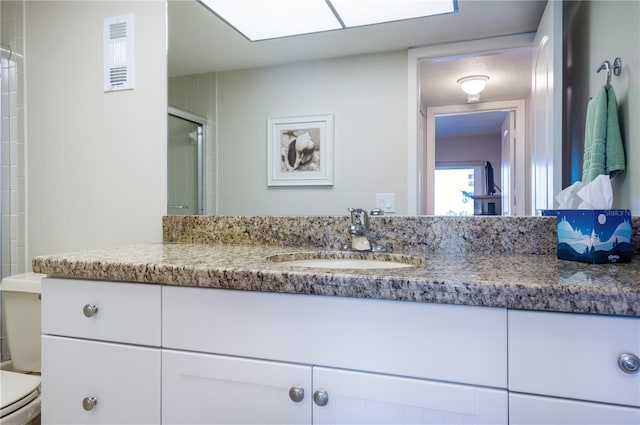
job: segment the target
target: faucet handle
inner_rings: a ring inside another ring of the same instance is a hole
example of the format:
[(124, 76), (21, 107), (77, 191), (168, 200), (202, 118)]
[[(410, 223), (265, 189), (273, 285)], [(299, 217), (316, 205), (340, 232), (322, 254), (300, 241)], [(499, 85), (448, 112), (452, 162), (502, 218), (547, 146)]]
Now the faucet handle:
[(357, 224), (361, 225), (368, 226), (368, 216), (366, 210), (365, 210), (361, 208), (348, 208), (348, 210), (351, 214), (351, 220), (352, 224)]

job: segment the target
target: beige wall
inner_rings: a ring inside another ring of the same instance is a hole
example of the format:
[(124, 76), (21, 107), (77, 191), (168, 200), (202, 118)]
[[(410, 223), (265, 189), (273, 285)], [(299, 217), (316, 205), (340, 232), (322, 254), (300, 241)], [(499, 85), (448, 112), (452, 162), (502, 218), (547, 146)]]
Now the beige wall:
[(611, 84), (614, 88), (617, 96), (623, 141), (626, 149), (627, 169), (626, 173), (614, 179), (615, 196), (614, 207), (632, 209), (633, 215), (640, 215), (640, 120), (640, 52), (638, 46), (640, 42), (640, 1), (592, 1), (589, 19), (589, 92), (592, 96), (604, 82), (603, 72), (599, 73), (594, 72), (603, 60), (613, 61), (617, 57), (621, 57), (623, 62), (622, 76), (612, 77)]
[(495, 184), (502, 188), (501, 175), (501, 137), (499, 133), (494, 135), (480, 135), (471, 137), (457, 136), (440, 137), (436, 139), (435, 150), (435, 156), (436, 166), (444, 162), (479, 162), (490, 161), (495, 171)]
[(564, 153), (567, 158), (563, 165), (565, 169), (574, 170), (572, 181), (565, 180), (565, 186), (576, 180), (580, 180), (584, 138), (584, 125), (587, 102), (605, 82), (605, 71), (596, 74), (596, 70), (605, 59), (612, 63), (617, 56), (623, 60), (622, 74), (618, 77), (612, 76), (611, 83), (617, 96), (619, 117), (623, 140), (626, 152), (627, 171), (614, 177), (614, 207), (631, 209), (634, 216), (640, 215), (640, 120), (640, 50), (637, 46), (640, 42), (640, 1), (584, 1), (582, 2), (566, 2), (565, 7), (566, 61), (565, 86), (570, 87), (570, 99), (565, 98), (569, 120), (566, 125), (565, 137), (569, 150)]
[[(230, 72), (218, 73), (218, 98), (219, 214), (315, 215), (324, 214), (345, 215), (348, 207), (375, 208), (375, 193), (395, 193), (396, 211), (400, 214), (406, 214), (407, 118), (407, 59), (406, 52), (393, 52)], [(267, 118), (272, 117), (300, 116), (314, 114), (334, 114), (334, 185), (330, 187), (267, 187)]]
[[(166, 21), (166, 3), (159, 1), (110, 1), (100, 2), (68, 1), (64, 2), (28, 1), (26, 5), (26, 103), (28, 247), (28, 256), (93, 248), (162, 241), (161, 218), (166, 212), (166, 125), (167, 120)], [(103, 18), (133, 13), (135, 22), (136, 77), (134, 90), (104, 93), (102, 82), (103, 53), (102, 42)]]

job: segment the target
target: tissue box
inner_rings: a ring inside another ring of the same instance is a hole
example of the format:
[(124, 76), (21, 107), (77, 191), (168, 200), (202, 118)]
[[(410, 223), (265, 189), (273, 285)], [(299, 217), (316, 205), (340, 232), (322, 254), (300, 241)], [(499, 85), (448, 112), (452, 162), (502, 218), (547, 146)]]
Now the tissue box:
[(542, 215), (557, 215), (557, 233), (558, 237), (557, 254), (561, 259), (591, 263), (615, 263), (631, 261), (632, 251), (631, 241), (632, 231), (630, 210), (612, 209), (608, 210), (559, 210), (545, 211)]

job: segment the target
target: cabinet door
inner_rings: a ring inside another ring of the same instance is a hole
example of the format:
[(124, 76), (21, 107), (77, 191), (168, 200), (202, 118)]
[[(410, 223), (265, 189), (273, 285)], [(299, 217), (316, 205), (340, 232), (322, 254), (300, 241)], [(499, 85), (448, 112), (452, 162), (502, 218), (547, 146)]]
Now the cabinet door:
[[(311, 424), (311, 367), (291, 364), (205, 354), (189, 353), (167, 350), (163, 350), (162, 361), (163, 376), (162, 389), (162, 424)], [(293, 400), (289, 390), (295, 387), (304, 390), (304, 396), (298, 401)]]
[(605, 424), (609, 425), (620, 424), (640, 424), (640, 409), (636, 408), (555, 398), (515, 394), (509, 394), (509, 423), (513, 425), (528, 424), (534, 425), (553, 424), (579, 425), (588, 424)]
[(617, 362), (622, 353), (640, 355), (640, 318), (618, 317), (578, 314), (510, 310), (508, 314), (509, 354), (509, 390), (516, 392), (640, 407), (640, 373), (624, 373)]
[[(44, 335), (42, 339), (42, 423), (50, 424), (147, 424), (160, 422), (160, 388), (161, 356), (160, 349), (156, 349)], [(89, 404), (85, 405), (84, 398), (94, 398), (97, 402), (93, 407)]]
[(506, 391), (422, 380), (333, 369), (318, 367), (314, 367), (314, 392), (324, 392), (329, 399), (325, 407), (314, 403), (313, 412), (313, 424), (319, 424), (462, 424), (506, 424), (508, 419), (507, 403), (508, 398)]

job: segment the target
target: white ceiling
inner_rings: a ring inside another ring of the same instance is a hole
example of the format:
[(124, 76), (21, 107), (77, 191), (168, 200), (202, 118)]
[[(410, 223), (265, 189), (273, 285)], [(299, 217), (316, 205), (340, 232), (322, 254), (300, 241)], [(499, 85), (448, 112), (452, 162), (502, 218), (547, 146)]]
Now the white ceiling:
[(443, 137), (448, 137), (472, 134), (476, 136), (483, 135), (499, 135), (503, 124), (509, 113), (506, 111), (488, 111), (486, 112), (471, 113), (462, 115), (445, 115), (436, 117), (436, 139)]
[(439, 106), (461, 104), (467, 103), (467, 97), (456, 82), (460, 78), (471, 75), (486, 75), (490, 77), (485, 88), (480, 95), (480, 100), (484, 102), (525, 98), (531, 91), (531, 77), (532, 47), (522, 47), (507, 50), (450, 58), (441, 58), (423, 61), (420, 66), (422, 102), (429, 106)]
[[(458, 0), (458, 13), (320, 33), (254, 42), (249, 41), (195, 0), (168, 0), (168, 70), (169, 76), (175, 76), (276, 65), (285, 63), (397, 50), (461, 41), (535, 32), (545, 7), (547, 0)], [(525, 98), (530, 90), (531, 52), (525, 48), (510, 52), (493, 52), (489, 54), (433, 60), (421, 64), (421, 94), (429, 106), (466, 103), (466, 97), (455, 83), (457, 79), (470, 74), (485, 74), (491, 77), (480, 101)]]
[(169, 55), (169, 76), (175, 76), (272, 65), (290, 62), (395, 50), (458, 41), (532, 32), (536, 30), (547, 0), (458, 0), (458, 13), (299, 36), (254, 42), (249, 41), (195, 0), (168, 0), (169, 37), (168, 43)]

